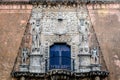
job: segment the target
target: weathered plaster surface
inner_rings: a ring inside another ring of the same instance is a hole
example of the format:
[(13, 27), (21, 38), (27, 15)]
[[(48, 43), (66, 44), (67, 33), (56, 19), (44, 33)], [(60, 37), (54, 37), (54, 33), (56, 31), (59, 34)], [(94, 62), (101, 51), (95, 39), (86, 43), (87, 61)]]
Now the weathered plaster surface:
[(120, 69), (119, 71), (120, 67), (120, 42), (119, 44), (120, 38), (120, 14), (119, 16), (120, 12), (120, 4), (107, 4), (102, 5), (96, 4), (95, 6), (94, 4), (94, 8), (92, 5), (88, 5), (89, 15), (90, 13), (92, 23), (98, 38), (102, 51), (107, 67), (110, 72), (110, 80), (120, 80)]
[(21, 41), (26, 25), (31, 11), (31, 7), (28, 5), (27, 5), (23, 7), (28, 7), (26, 8), (22, 8), (23, 6), (21, 5), (19, 5), (21, 8), (17, 8), (18, 5), (4, 5), (0, 5), (0, 80), (11, 80), (11, 76), (10, 73), (12, 69), (17, 53), (20, 45)]

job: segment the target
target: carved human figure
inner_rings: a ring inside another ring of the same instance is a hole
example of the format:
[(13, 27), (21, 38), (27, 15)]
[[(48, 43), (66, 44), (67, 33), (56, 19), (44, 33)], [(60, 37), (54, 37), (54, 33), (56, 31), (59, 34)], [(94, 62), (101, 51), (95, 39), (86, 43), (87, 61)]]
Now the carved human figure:
[(22, 51), (22, 56), (21, 54), (22, 60), (22, 64), (26, 64), (26, 63), (28, 56), (28, 49), (27, 48), (23, 48)]
[(88, 42), (89, 32), (89, 28), (88, 27), (90, 26), (86, 25), (86, 21), (83, 19), (78, 20), (80, 21), (80, 24), (78, 28), (80, 35), (81, 35), (80, 40), (80, 41), (84, 42)]
[(33, 27), (32, 32), (32, 45), (33, 49), (37, 49), (40, 48), (40, 36), (41, 30), (40, 23), (39, 25), (40, 20), (36, 20), (36, 25), (37, 26)]
[(93, 63), (96, 64), (100, 63), (99, 62), (99, 56), (98, 49), (94, 47), (91, 51)]
[(36, 23), (36, 31), (37, 37), (38, 47), (40, 44), (40, 37), (41, 29), (40, 24), (40, 20), (37, 20)]
[(36, 26), (36, 31), (35, 29), (36, 33), (36, 47), (39, 48), (40, 46), (40, 31), (41, 33), (40, 28), (39, 26)]

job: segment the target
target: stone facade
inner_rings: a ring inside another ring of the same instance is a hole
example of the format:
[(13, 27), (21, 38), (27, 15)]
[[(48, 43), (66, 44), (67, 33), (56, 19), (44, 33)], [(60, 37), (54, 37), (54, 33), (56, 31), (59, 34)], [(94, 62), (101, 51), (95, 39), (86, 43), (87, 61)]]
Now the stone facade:
[[(115, 16), (119, 14), (119, 4), (115, 5), (116, 4), (111, 4), (109, 5), (101, 5), (103, 6), (98, 5), (94, 5), (94, 7), (92, 5), (88, 5), (88, 10), (90, 11), (89, 13), (91, 17), (93, 25), (97, 34), (97, 36), (99, 40), (100, 44), (102, 48), (104, 58), (108, 68), (110, 72), (110, 80), (119, 80), (119, 46), (118, 47), (119, 42), (117, 40), (116, 42), (112, 41), (114, 39), (119, 39), (119, 36), (114, 36), (114, 38), (111, 36), (118, 34), (119, 32), (119, 16), (118, 18), (114, 17), (112, 17), (112, 15)], [(25, 7), (23, 5), (18, 11), (13, 9), (13, 8), (10, 10), (1, 10), (1, 18), (3, 18), (3, 20), (1, 20), (1, 26), (5, 26), (0, 28), (2, 31), (0, 37), (2, 37), (1, 40), (1, 59), (0, 57), (1, 61), (0, 69), (2, 72), (0, 76), (2, 80), (10, 80), (11, 78), (9, 75), (13, 66), (15, 59), (12, 59), (16, 57), (16, 53), (18, 52), (18, 47), (20, 46), (20, 42), (23, 34), (23, 30), (22, 29), (21, 31), (21, 27), (17, 27), (19, 23), (20, 22), (21, 22), (21, 26), (26, 26), (26, 24), (24, 24), (24, 20), (27, 22), (28, 17), (27, 19), (26, 19), (19, 17), (20, 21), (17, 22), (15, 26), (13, 26), (13, 23), (8, 21), (10, 27), (14, 29), (11, 30), (7, 28), (6, 22), (8, 19), (12, 19), (17, 20), (15, 15), (22, 16), (24, 11), (25, 17), (26, 15), (28, 16), (30, 12), (30, 9), (28, 10), (28, 14), (26, 14), (27, 12), (27, 11), (21, 9)], [(61, 38), (57, 38), (58, 40), (59, 41), (55, 40), (54, 42), (54, 37), (58, 37), (59, 36), (54, 36), (52, 35), (64, 35), (63, 33), (59, 33), (59, 30), (57, 33), (53, 34), (49, 32), (51, 34), (49, 35), (43, 31), (41, 34), (41, 36), (43, 40), (40, 42), (45, 44), (40, 44), (46, 48), (42, 50), (47, 54), (43, 56), (48, 56), (47, 53), (48, 53), (47, 50), (49, 49), (49, 45), (54, 44), (52, 43), (60, 41), (63, 42), (69, 42), (69, 36), (67, 40), (67, 41), (62, 40)], [(72, 51), (79, 51), (79, 45), (78, 47), (79, 41), (77, 41), (79, 37), (77, 36), (72, 36), (76, 38), (74, 38), (72, 39), (73, 43), (68, 43), (68, 44), (73, 46), (74, 47)], [(113, 22), (113, 24), (109, 25), (112, 27), (108, 27), (108, 23), (110, 22), (106, 22), (108, 21), (112, 21), (111, 20), (115, 20), (118, 22)], [(106, 31), (106, 27), (109, 33), (110, 31), (111, 33), (112, 34), (107, 34), (107, 32), (104, 36), (100, 34), (102, 33), (101, 32), (105, 33)], [(8, 31), (13, 35), (18, 35), (18, 38), (17, 36), (13, 36), (9, 37), (10, 36), (6, 35), (10, 33)], [(104, 40), (106, 39), (105, 37), (109, 38), (110, 40), (109, 42), (105, 42)], [(50, 40), (52, 39), (46, 36), (52, 36), (53, 36), (53, 39), (53, 40)], [(5, 40), (12, 40), (9, 42), (5, 43)], [(76, 29), (77, 33), (74, 33), (79, 35), (79, 31), (77, 30)], [(13, 45), (11, 48), (12, 43), (16, 43), (16, 45)], [(71, 8), (69, 9), (67, 9), (67, 11), (70, 10), (72, 13)], [(72, 15), (73, 15), (76, 13), (74, 10)], [(103, 41), (100, 41), (100, 38), (104, 39), (103, 40)], [(2, 9), (8, 8), (6, 7), (2, 7)], [(108, 60), (110, 59), (115, 59), (112, 61)], [(22, 15), (17, 13), (22, 12)], [(97, 9), (95, 8), (98, 7), (97, 10), (93, 10), (95, 9), (93, 8)], [(18, 32), (16, 32), (16, 30), (20, 31), (20, 33)], [(110, 66), (110, 64), (112, 64), (115, 66)], [(6, 55), (7, 55), (7, 58), (3, 56)], [(113, 12), (112, 12), (108, 10), (113, 10)], [(98, 26), (98, 23), (99, 23), (101, 26)], [(66, 36), (62, 36), (60, 37), (65, 37), (66, 39)], [(73, 55), (73, 57), (76, 57), (76, 55)], [(9, 63), (10, 60), (13, 63)], [(12, 5), (7, 5), (8, 7)], [(2, 32), (8, 32), (4, 34), (4, 33)], [(116, 48), (112, 47), (114, 46), (118, 48)], [(106, 21), (105, 21), (106, 18), (108, 20)], [(5, 67), (8, 65), (8, 68)], [(64, 33), (64, 29), (63, 27), (63, 31)], [(71, 32), (75, 32), (73, 31), (71, 30)], [(46, 41), (46, 39), (48, 40), (50, 41)], [(78, 42), (77, 44), (74, 42)], [(12, 50), (14, 47), (14, 51)], [(3, 62), (3, 58), (5, 59)], [(108, 19), (108, 18), (111, 19), (109, 20)], [(104, 27), (101, 27), (102, 25)], [(14, 5), (17, 6), (19, 5)], [(4, 17), (7, 16), (9, 17)], [(13, 15), (11, 16), (8, 15)], [(49, 20), (48, 23), (49, 25)], [(108, 46), (110, 45), (111, 47)], [(76, 49), (78, 50), (73, 50)], [(12, 53), (13, 55), (10, 54)], [(115, 72), (118, 71), (117, 73)], [(5, 6), (4, 4), (3, 6)], [(14, 20), (13, 22), (15, 22)], [(16, 27), (14, 28), (12, 27)], [(19, 28), (20, 30), (18, 30)], [(6, 16), (3, 16), (4, 15)], [(99, 19), (101, 20), (98, 20)], [(78, 21), (79, 23), (79, 20)], [(23, 24), (25, 25), (22, 25)], [(114, 26), (116, 27), (113, 27)], [(12, 31), (13, 30), (15, 31)], [(118, 46), (115, 46), (116, 45)], [(77, 70), (77, 67), (76, 68)]]
[[(37, 49), (35, 50), (36, 51), (31, 51), (32, 56), (35, 54), (43, 56), (40, 58), (42, 58), (40, 62), (42, 62), (37, 66), (40, 66), (43, 71), (41, 72), (46, 72), (44, 71), (45, 65), (45, 59), (48, 58), (49, 58), (49, 51), (50, 46), (54, 44), (55, 43), (66, 43), (71, 46), (71, 59), (72, 57), (75, 61), (75, 71), (78, 72), (90, 71), (90, 69), (85, 69), (87, 70), (80, 69), (80, 66), (90, 66), (91, 62), (90, 64), (89, 42), (89, 38), (90, 34), (89, 29), (91, 25), (90, 22), (89, 16), (87, 11), (87, 7), (85, 5), (83, 6), (76, 6), (75, 4), (71, 6), (59, 5), (58, 3), (58, 6), (54, 6), (48, 5), (46, 8), (46, 5), (34, 5), (32, 10), (31, 19), (30, 17), (31, 31), (32, 32), (31, 34), (33, 38), (32, 39), (32, 50), (35, 48)], [(35, 41), (34, 37), (35, 31), (37, 28), (38, 26), (38, 31), (36, 31), (39, 35), (38, 40), (39, 38), (39, 43), (35, 42), (33, 41)], [(32, 64), (35, 65), (35, 63), (39, 62), (39, 59), (36, 62), (29, 60), (34, 63)], [(87, 56), (79, 56), (82, 54), (89, 55)], [(34, 46), (38, 45), (40, 46), (36, 47)], [(62, 19), (60, 22), (59, 19)], [(37, 48), (38, 49), (40, 49), (38, 52)], [(34, 60), (34, 59), (35, 58), (31, 59)], [(37, 21), (38, 19), (38, 23)], [(38, 69), (37, 67), (36, 69)], [(35, 43), (37, 44), (34, 44)], [(79, 59), (80, 58), (82, 59)]]

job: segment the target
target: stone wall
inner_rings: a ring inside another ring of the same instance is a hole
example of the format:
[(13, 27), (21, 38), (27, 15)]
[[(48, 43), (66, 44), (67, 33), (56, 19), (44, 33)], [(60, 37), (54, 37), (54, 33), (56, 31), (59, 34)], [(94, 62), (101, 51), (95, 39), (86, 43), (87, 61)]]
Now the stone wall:
[[(119, 72), (120, 66), (120, 53), (119, 55), (120, 49), (120, 42), (119, 44), (120, 38), (119, 36), (120, 32), (120, 26), (119, 28), (120, 22), (120, 15), (119, 17), (120, 11), (120, 4), (106, 4), (101, 5), (98, 4), (94, 5), (88, 5), (88, 8), (92, 23), (94, 28), (97, 35), (98, 41), (99, 39), (100, 44), (103, 54), (103, 56), (107, 65), (107, 67), (110, 72), (110, 80), (120, 80), (120, 70)], [(32, 7), (31, 5), (0, 5), (0, 79), (3, 80), (13, 80), (11, 77), (10, 73), (14, 64), (15, 59), (18, 51), (26, 25), (30, 15)]]
[(12, 68), (14, 64), (15, 59), (18, 52), (18, 51), (22, 38), (26, 25), (28, 21), (31, 10), (32, 7), (29, 5), (0, 5), (0, 79), (3, 80), (10, 80), (12, 79), (10, 74), (12, 70)]
[(88, 8), (92, 23), (94, 28), (97, 35), (98, 40), (100, 44), (105, 62), (109, 71), (110, 71), (110, 80), (120, 80), (120, 53), (119, 54), (120, 50), (120, 35), (119, 37), (120, 31), (120, 14), (119, 16), (120, 12), (120, 4), (105, 4), (101, 5), (97, 4), (96, 5), (92, 6), (94, 5), (88, 5)]

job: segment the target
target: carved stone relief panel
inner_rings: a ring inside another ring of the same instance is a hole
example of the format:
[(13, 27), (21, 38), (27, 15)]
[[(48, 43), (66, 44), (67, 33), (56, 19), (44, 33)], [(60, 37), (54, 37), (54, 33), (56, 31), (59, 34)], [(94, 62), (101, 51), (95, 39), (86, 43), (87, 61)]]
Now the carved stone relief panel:
[(90, 68), (88, 68), (90, 65), (90, 57), (89, 46), (89, 42), (90, 30), (89, 32), (90, 26), (91, 26), (89, 16), (88, 18), (89, 15), (87, 11), (87, 8), (84, 6), (78, 6), (77, 9), (78, 22), (78, 26), (79, 38), (79, 51), (78, 49), (79, 52), (77, 58), (78, 56), (78, 66), (77, 64), (78, 68), (78, 71), (81, 72), (86, 72), (90, 71)]
[[(40, 53), (39, 61), (40, 69), (45, 69), (45, 59), (49, 58), (49, 49), (52, 44), (57, 43), (66, 43), (71, 46), (71, 58), (74, 58), (75, 60), (75, 67), (76, 71), (78, 70), (78, 66), (84, 64), (88, 65), (87, 64), (84, 60), (81, 64), (80, 62), (79, 64), (79, 57), (77, 55), (82, 53), (85, 54), (89, 54), (89, 29), (90, 25), (87, 12), (86, 11), (84, 7), (75, 8), (75, 10), (73, 9), (70, 10), (70, 7), (66, 7), (66, 8), (69, 8), (65, 10), (65, 6), (60, 8), (60, 6), (56, 7), (52, 7), (49, 5), (48, 7), (38, 6), (34, 6), (32, 12), (32, 16), (30, 22), (31, 26), (32, 26), (31, 30), (32, 40), (33, 38), (32, 49), (34, 46), (35, 50), (34, 48), (35, 51), (32, 51), (32, 53)], [(32, 59), (31, 60), (31, 64), (32, 66), (36, 58)], [(36, 40), (36, 35), (34, 36), (34, 32), (36, 32), (35, 34), (39, 34), (37, 36), (39, 35), (39, 37), (37, 37), (38, 40)], [(84, 59), (84, 57), (82, 57), (83, 61)], [(35, 31), (34, 30), (37, 28), (37, 30)], [(40, 48), (38, 49), (36, 50), (36, 48)], [(36, 43), (33, 42), (36, 41)], [(88, 58), (87, 61), (89, 60)]]
[(76, 14), (76, 12), (62, 12), (61, 15), (62, 13), (62, 18), (63, 20), (62, 21), (58, 21), (59, 16), (59, 12), (44, 12), (44, 15), (42, 23), (43, 21), (42, 25), (43, 24), (42, 26), (45, 26), (43, 28), (43, 32), (46, 33), (47, 32), (51, 33), (55, 33), (56, 35), (56, 33), (60, 34), (64, 33), (68, 32), (67, 33), (71, 32), (72, 33), (76, 33), (77, 31), (77, 26), (78, 22)]
[(42, 19), (41, 19), (43, 15), (42, 11), (43, 9), (41, 5), (37, 6), (38, 5), (34, 5), (32, 11), (30, 22), (31, 26), (31, 31), (30, 31), (32, 38), (31, 51), (30, 58), (30, 62), (29, 71), (35, 73), (37, 73), (44, 72), (45, 64), (44, 66), (45, 62), (44, 60), (43, 49), (44, 49), (42, 45), (41, 44), (41, 38), (42, 24)]
[(62, 36), (56, 35), (52, 36), (54, 35), (47, 35), (46, 37), (45, 35), (45, 40), (46, 40), (51, 44), (55, 43), (56, 42), (68, 42), (68, 45), (71, 40), (71, 36), (67, 36), (63, 35)]
[(30, 67), (29, 68), (30, 72), (34, 72), (37, 73), (41, 72), (40, 67), (40, 60), (39, 56), (34, 55), (36, 56), (32, 55), (30, 57)]
[(89, 65), (90, 67), (90, 57), (89, 56), (81, 55), (79, 58), (79, 63), (78, 67), (79, 65), (78, 69), (78, 73), (79, 71), (82, 72), (89, 72), (90, 70)]
[(80, 42), (80, 49), (79, 50), (80, 54), (85, 54), (83, 53), (89, 54), (89, 38), (90, 34), (89, 30), (91, 25), (90, 24), (90, 19), (88, 19), (88, 15), (89, 15), (87, 11), (87, 8), (84, 6), (78, 6), (77, 10), (79, 19), (78, 23), (79, 21), (78, 26), (78, 28), (80, 35), (79, 34), (80, 40), (79, 38)]

